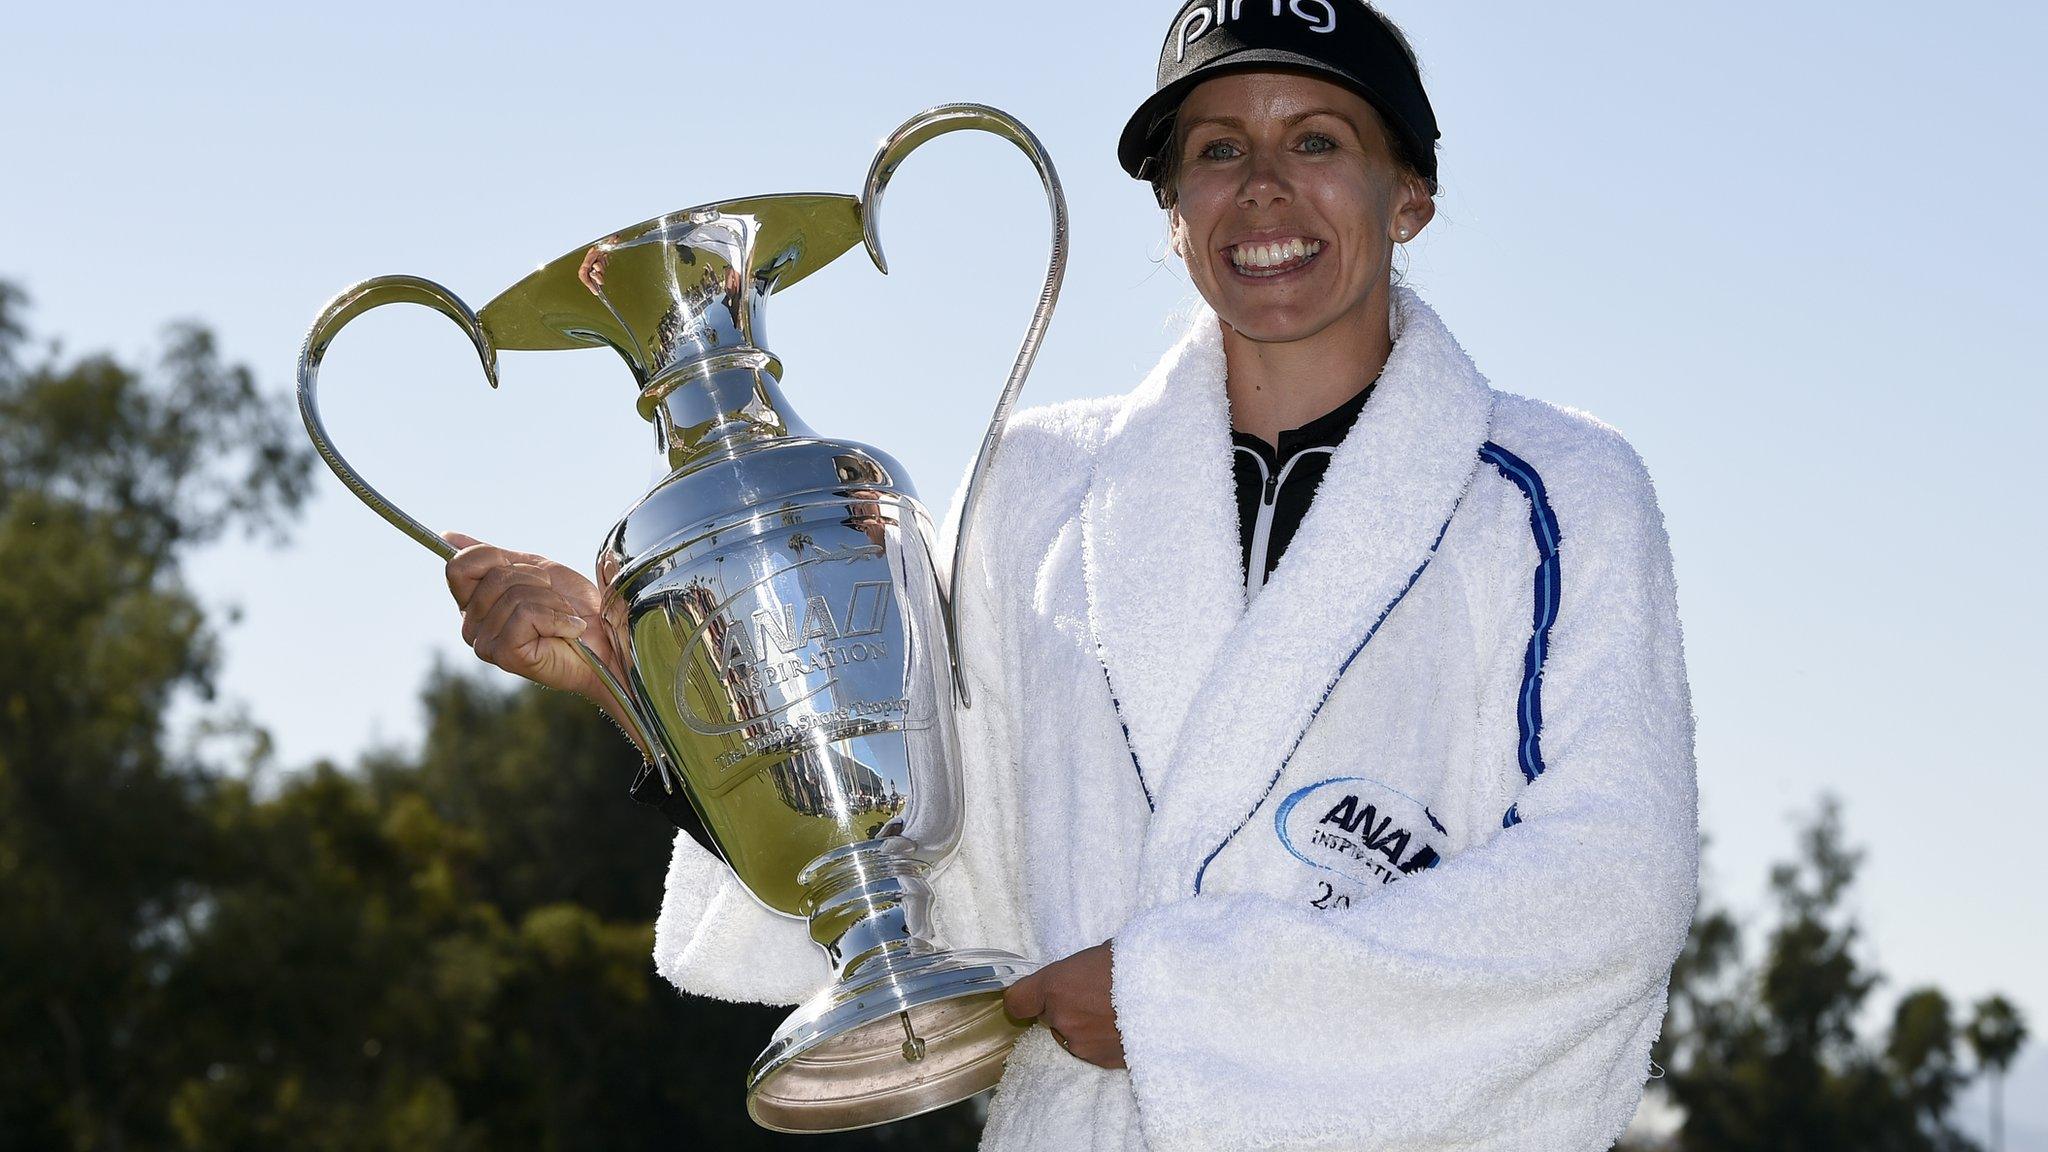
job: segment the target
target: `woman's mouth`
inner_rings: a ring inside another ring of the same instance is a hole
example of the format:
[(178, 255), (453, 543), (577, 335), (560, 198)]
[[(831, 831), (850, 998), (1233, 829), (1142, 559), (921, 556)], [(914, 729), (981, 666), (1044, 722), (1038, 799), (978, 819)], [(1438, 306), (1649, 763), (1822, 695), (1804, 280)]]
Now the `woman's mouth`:
[(1324, 248), (1323, 242), (1302, 237), (1246, 243), (1233, 246), (1226, 251), (1234, 269), (1241, 275), (1253, 278), (1271, 278), (1299, 270), (1311, 263)]

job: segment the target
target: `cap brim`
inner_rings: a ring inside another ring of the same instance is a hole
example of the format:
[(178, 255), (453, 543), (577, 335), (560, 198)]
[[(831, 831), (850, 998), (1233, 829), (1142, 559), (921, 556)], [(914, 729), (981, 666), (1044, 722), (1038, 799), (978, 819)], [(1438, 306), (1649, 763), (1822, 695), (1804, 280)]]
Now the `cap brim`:
[(1360, 78), (1313, 57), (1280, 49), (1249, 48), (1218, 58), (1162, 88), (1140, 105), (1123, 130), (1118, 143), (1118, 161), (1132, 178), (1147, 179), (1141, 172), (1145, 161), (1156, 154), (1161, 140), (1181, 102), (1195, 87), (1219, 76), (1239, 72), (1269, 70), (1302, 71), (1329, 78), (1353, 90), (1379, 110), (1383, 101)]

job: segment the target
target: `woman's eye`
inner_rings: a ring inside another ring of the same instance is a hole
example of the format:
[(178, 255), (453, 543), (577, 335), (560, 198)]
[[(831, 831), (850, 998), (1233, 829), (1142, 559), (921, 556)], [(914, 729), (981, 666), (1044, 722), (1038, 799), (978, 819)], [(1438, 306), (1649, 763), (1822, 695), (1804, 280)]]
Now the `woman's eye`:
[(1198, 150), (1196, 154), (1198, 158), (1209, 160), (1220, 160), (1232, 158), (1236, 153), (1236, 146), (1228, 141), (1220, 140), (1209, 143)]
[(1324, 134), (1316, 133), (1305, 137), (1301, 144), (1302, 150), (1313, 153), (1319, 153), (1334, 150), (1337, 146), (1334, 140)]

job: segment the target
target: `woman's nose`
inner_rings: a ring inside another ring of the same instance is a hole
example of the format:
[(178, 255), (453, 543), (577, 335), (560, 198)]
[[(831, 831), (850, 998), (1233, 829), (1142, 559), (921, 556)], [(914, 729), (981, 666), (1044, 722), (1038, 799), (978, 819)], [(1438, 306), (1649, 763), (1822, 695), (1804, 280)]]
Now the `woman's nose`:
[(1261, 149), (1252, 153), (1245, 168), (1244, 181), (1240, 189), (1239, 202), (1242, 207), (1263, 207), (1287, 199), (1291, 191), (1277, 157)]

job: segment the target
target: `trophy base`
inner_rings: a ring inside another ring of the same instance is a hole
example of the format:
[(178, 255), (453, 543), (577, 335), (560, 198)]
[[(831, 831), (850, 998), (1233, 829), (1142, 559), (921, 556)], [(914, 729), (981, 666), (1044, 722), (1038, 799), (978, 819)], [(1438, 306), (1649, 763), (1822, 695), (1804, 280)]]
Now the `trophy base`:
[(799, 1008), (779, 1029), (749, 1074), (747, 1104), (750, 1117), (765, 1128), (788, 1133), (824, 1133), (856, 1129), (911, 1117), (964, 1100), (997, 1083), (1011, 1047), (1028, 1026), (1014, 1022), (1003, 1011), (1003, 990), (1039, 966), (1003, 951), (965, 950), (894, 956), (857, 968)]

